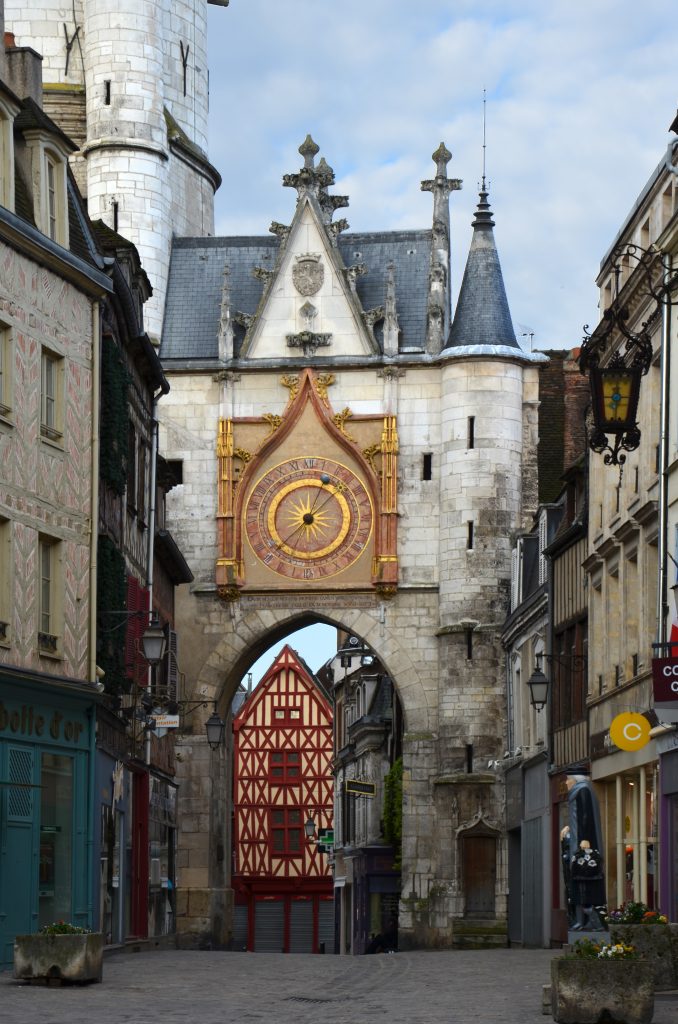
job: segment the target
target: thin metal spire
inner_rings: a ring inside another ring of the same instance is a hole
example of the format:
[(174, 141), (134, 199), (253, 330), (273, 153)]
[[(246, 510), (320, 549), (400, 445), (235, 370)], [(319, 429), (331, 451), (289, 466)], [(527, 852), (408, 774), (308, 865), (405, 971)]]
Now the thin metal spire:
[(486, 193), (486, 114), (486, 90), (484, 87), (483, 92), (483, 143), (482, 150), (483, 148), (482, 167), (482, 191)]

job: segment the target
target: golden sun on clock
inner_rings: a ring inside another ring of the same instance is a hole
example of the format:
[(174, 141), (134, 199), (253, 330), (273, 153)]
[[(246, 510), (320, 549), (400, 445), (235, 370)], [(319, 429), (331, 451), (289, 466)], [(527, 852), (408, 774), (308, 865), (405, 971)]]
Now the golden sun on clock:
[(370, 495), (361, 480), (346, 466), (332, 459), (305, 456), (286, 460), (263, 474), (251, 489), (245, 509), (245, 532), (253, 553), (263, 564), (279, 575), (304, 581), (322, 580), (344, 571), (362, 555), (371, 536), (373, 525), (373, 509)]

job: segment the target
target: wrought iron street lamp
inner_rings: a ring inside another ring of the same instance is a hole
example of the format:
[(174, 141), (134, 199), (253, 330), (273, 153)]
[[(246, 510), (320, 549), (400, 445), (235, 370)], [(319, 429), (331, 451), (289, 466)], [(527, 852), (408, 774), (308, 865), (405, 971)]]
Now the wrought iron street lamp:
[(530, 692), (530, 703), (539, 713), (547, 703), (550, 684), (549, 680), (542, 671), (540, 660), (542, 655), (537, 655), (537, 666), (528, 680), (528, 685)]
[(210, 748), (215, 752), (222, 744), (225, 731), (225, 722), (217, 713), (216, 702), (213, 711), (211, 715), (206, 722), (205, 727), (207, 737), (207, 741)]
[(152, 621), (143, 634), (141, 639), (144, 657), (149, 664), (155, 669), (160, 663), (164, 657), (166, 644), (166, 634), (164, 629), (160, 624), (158, 617), (154, 615)]
[[(604, 453), (604, 464), (623, 466), (626, 460), (625, 453), (639, 448), (641, 433), (636, 421), (641, 379), (648, 372), (653, 355), (650, 333), (657, 314), (671, 305), (671, 296), (678, 286), (678, 274), (672, 273), (664, 255), (655, 246), (645, 249), (632, 243), (620, 243), (612, 252), (610, 260), (615, 280), (615, 295), (600, 324), (591, 334), (585, 326), (585, 335), (579, 358), (580, 372), (589, 375), (594, 425), (588, 444), (596, 453)], [(629, 308), (620, 302), (619, 295), (622, 266), (632, 267), (646, 294), (656, 305), (637, 332), (628, 328)], [(665, 352), (667, 343), (665, 317), (663, 317), (661, 346)]]

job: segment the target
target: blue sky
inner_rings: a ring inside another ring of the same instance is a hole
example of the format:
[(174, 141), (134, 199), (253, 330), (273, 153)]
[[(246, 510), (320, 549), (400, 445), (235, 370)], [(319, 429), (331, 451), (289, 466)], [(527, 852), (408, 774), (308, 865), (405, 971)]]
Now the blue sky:
[[(674, 0), (510, 0), (374, 0), (231, 0), (229, 8), (209, 6), (210, 157), (224, 178), (216, 203), (216, 234), (267, 234), (270, 221), (291, 222), (296, 195), (281, 185), (281, 176), (302, 166), (297, 148), (309, 131), (338, 177), (335, 192), (349, 195), (350, 207), (341, 211), (355, 231), (430, 227), (432, 198), (418, 186), (434, 172), (430, 156), (442, 139), (454, 155), (447, 173), (464, 181), (463, 191), (451, 194), (453, 295), (458, 290), (467, 253), (482, 164), (483, 89), (487, 89), (487, 172), (496, 223), (495, 233), (517, 336), (534, 334), (534, 348), (569, 348), (580, 344), (583, 326), (598, 320), (595, 276), (600, 262), (655, 166), (665, 153), (678, 98), (678, 22)], [(315, 668), (326, 659), (322, 640), (305, 651), (303, 639), (294, 644)]]
[(581, 342), (582, 325), (597, 320), (596, 268), (666, 147), (678, 97), (678, 26), (674, 0), (566, 0), (488, 0), (482, 4), (460, 0), (343, 0), (341, 4), (320, 0), (231, 0), (229, 8), (209, 7), (209, 51), (211, 103), (210, 156), (224, 178), (217, 200), (217, 234), (266, 234), (271, 220), (290, 223), (296, 193), (281, 186), (281, 176), (302, 165), (296, 149), (309, 131), (337, 176), (336, 192), (349, 195), (350, 207), (342, 213), (355, 231), (429, 227), (432, 197), (419, 191), (419, 181), (432, 175), (430, 155), (443, 139), (453, 154), (449, 176), (463, 178), (465, 188), (451, 196), (454, 293), (458, 289), (468, 248), (482, 162), (482, 95), (487, 89), (487, 167), (499, 249), (516, 332), (533, 331), (535, 348), (569, 348)]

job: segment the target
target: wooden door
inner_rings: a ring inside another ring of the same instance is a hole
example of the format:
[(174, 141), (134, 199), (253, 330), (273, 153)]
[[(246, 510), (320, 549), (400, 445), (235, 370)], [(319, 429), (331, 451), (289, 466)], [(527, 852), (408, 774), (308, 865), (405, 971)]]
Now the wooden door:
[(469, 835), (463, 838), (463, 861), (464, 889), (466, 900), (465, 916), (486, 918), (495, 916), (496, 852), (496, 837), (488, 835)]

